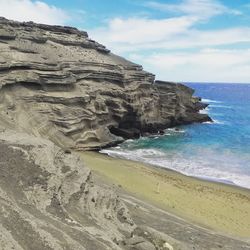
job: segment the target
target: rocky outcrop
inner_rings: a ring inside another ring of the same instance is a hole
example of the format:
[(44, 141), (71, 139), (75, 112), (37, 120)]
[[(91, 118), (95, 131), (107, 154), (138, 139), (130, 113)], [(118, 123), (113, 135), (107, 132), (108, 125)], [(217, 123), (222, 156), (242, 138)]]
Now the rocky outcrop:
[(193, 249), (192, 246), (188, 247), (168, 236), (153, 229), (139, 226), (135, 224), (122, 200), (114, 192), (112, 187), (104, 187), (94, 183), (90, 170), (85, 166), (77, 155), (67, 150), (63, 150), (48, 140), (9, 130), (2, 130), (0, 135), (0, 250), (14, 249), (19, 250), (48, 250), (52, 249), (61, 250), (65, 249), (70, 250), (109, 250), (114, 249), (141, 250), (171, 249), (172, 245), (179, 250)]
[[(113, 192), (114, 187), (94, 182), (90, 171), (71, 149), (92, 150), (116, 144), (127, 138), (135, 138), (143, 134), (157, 133), (168, 127), (196, 122), (211, 121), (208, 116), (198, 112), (207, 106), (198, 98), (193, 96), (193, 90), (181, 84), (156, 81), (153, 74), (143, 71), (142, 67), (113, 54), (102, 45), (88, 38), (87, 33), (70, 27), (53, 26), (31, 23), (20, 23), (0, 18), (0, 230), (0, 248), (4, 250), (15, 249), (19, 250), (78, 249), (95, 250), (100, 249), (135, 250), (178, 249), (183, 250), (195, 248), (191, 240), (182, 242), (182, 237), (176, 237), (177, 230), (173, 232), (173, 238), (162, 232), (162, 225), (166, 225), (164, 220), (157, 230), (149, 225), (163, 217), (163, 214), (156, 213), (156, 208), (150, 205), (150, 209), (126, 200), (128, 206), (134, 206), (133, 219), (121, 198)], [(173, 221), (174, 224), (190, 233), (190, 225), (184, 228), (182, 223)], [(206, 239), (212, 242), (210, 234)], [(139, 207), (141, 212), (136, 213)], [(237, 247), (241, 243), (235, 243)], [(206, 247), (199, 249), (211, 249)]]
[(192, 97), (193, 90), (181, 84), (156, 81), (154, 76), (150, 73), (143, 71), (142, 67), (113, 54), (102, 45), (88, 38), (87, 33), (70, 27), (52, 26), (37, 24), (31, 22), (25, 23), (15, 22), (0, 18), (0, 126), (7, 127), (23, 132), (47, 138), (64, 148), (71, 148), (80, 150), (93, 149), (98, 149), (118, 143), (127, 138), (135, 138), (147, 133), (155, 133), (168, 127), (195, 122), (201, 122), (211, 120), (208, 116), (198, 112), (203, 106), (197, 98)]
[(1, 249), (71, 249), (120, 249), (116, 243), (121, 241), (132, 232), (135, 227), (126, 207), (112, 190), (104, 189), (93, 183), (90, 170), (84, 166), (79, 158), (68, 151), (65, 152), (49, 141), (44, 139), (10, 131), (0, 132), (0, 157), (1, 161), (0, 188), (0, 243)]

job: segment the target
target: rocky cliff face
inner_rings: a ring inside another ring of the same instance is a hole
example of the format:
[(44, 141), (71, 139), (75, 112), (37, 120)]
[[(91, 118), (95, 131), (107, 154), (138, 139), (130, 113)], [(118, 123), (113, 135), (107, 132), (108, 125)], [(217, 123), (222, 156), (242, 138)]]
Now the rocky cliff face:
[(112, 190), (106, 190), (93, 183), (90, 170), (84, 166), (78, 157), (62, 150), (47, 140), (12, 131), (0, 131), (0, 138), (0, 210), (0, 248), (4, 250), (15, 249), (47, 250), (52, 249), (120, 249), (117, 243), (131, 233), (135, 227), (126, 207)]
[(194, 249), (188, 244), (184, 244), (172, 238), (149, 227), (136, 225), (130, 216), (127, 208), (121, 200), (114, 192), (112, 187), (104, 187), (93, 182), (91, 172), (82, 162), (78, 156), (68, 150), (63, 150), (48, 140), (9, 130), (1, 130), (0, 135), (0, 250), (7, 250), (13, 249), (18, 250), (101, 250), (150, 250), (163, 249), (168, 250), (175, 249), (183, 250)]
[(144, 225), (136, 225), (130, 216), (127, 208), (119, 197), (113, 192), (112, 187), (108, 188), (93, 182), (91, 172), (69, 148), (81, 150), (94, 150), (121, 142), (127, 138), (136, 138), (142, 134), (155, 133), (171, 126), (212, 120), (207, 116), (198, 112), (207, 105), (201, 103), (199, 98), (193, 97), (193, 90), (181, 84), (156, 81), (153, 74), (143, 71), (142, 67), (113, 54), (102, 45), (89, 39), (86, 33), (70, 27), (52, 26), (30, 23), (18, 23), (0, 17), (0, 248), (4, 250), (15, 249), (19, 250), (78, 249), (86, 250), (113, 249), (141, 250), (172, 249), (183, 250), (196, 248), (192, 245), (185, 244)]
[(181, 84), (155, 81), (155, 77), (150, 73), (143, 71), (142, 67), (113, 54), (102, 45), (88, 38), (87, 33), (70, 27), (52, 26), (30, 23), (18, 23), (0, 17), (0, 126), (7, 127), (30, 134), (42, 136), (51, 140), (61, 147), (79, 149), (99, 149), (122, 141), (126, 138), (134, 138), (146, 133), (154, 133), (167, 127), (195, 122), (201, 122), (211, 120), (208, 116), (197, 112), (203, 107), (198, 98), (192, 97), (193, 90)]

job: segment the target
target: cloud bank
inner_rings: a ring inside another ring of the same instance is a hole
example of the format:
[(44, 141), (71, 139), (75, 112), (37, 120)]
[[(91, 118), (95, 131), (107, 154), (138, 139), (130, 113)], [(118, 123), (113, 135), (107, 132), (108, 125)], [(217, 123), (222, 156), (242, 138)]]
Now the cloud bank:
[(54, 6), (46, 4), (46, 3), (41, 1), (21, 0), (0, 0), (0, 16), (10, 19), (20, 21), (33, 21), (38, 23), (53, 24), (66, 24), (69, 19), (69, 15), (63, 10)]
[[(154, 17), (114, 18), (109, 20), (105, 26), (94, 29), (90, 31), (90, 35), (95, 39), (105, 44), (115, 52), (121, 54), (130, 58), (145, 66), (146, 70), (153, 71), (160, 78), (168, 80), (179, 81), (210, 81), (215, 82), (219, 81), (228, 82), (250, 82), (250, 62), (249, 58), (250, 42), (250, 26), (236, 26), (220, 28), (201, 28), (205, 24), (209, 24), (215, 17), (222, 16), (228, 18), (235, 18), (243, 16), (243, 12), (237, 9), (232, 9), (215, 0), (184, 0), (176, 4), (165, 4), (153, 1), (147, 1), (143, 4), (150, 9), (157, 10), (162, 13), (166, 13), (166, 18), (158, 19)], [(246, 49), (242, 49), (245, 45)]]
[(129, 59), (139, 62), (143, 62), (147, 69), (157, 73), (158, 78), (174, 81), (182, 81), (191, 82), (195, 81), (208, 82), (249, 83), (250, 77), (250, 49), (244, 50), (232, 49), (228, 50), (224, 49), (203, 49), (196, 52), (177, 52), (159, 53), (155, 53), (145, 56), (137, 54), (131, 54)]

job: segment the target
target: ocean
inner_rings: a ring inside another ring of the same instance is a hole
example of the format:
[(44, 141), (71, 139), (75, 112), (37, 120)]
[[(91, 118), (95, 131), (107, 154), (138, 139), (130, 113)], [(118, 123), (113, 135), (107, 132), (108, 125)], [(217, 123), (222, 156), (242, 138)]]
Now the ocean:
[(166, 129), (165, 134), (161, 136), (143, 137), (137, 140), (128, 140), (122, 144), (116, 147), (100, 151), (111, 156), (129, 159), (139, 161), (174, 170), (189, 176), (193, 176), (213, 181), (221, 182), (241, 186), (246, 188), (250, 188), (250, 84), (246, 84), (192, 83), (185, 84), (195, 89), (195, 95), (202, 97), (203, 102), (208, 103), (209, 107), (201, 112), (207, 112), (214, 121), (214, 123), (195, 124), (184, 126), (180, 126), (178, 130), (173, 129)]

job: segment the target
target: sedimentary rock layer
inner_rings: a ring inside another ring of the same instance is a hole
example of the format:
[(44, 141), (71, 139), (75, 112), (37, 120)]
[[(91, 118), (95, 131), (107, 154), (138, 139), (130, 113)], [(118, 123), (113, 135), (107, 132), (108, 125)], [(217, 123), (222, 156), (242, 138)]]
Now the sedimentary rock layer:
[(70, 27), (52, 26), (37, 24), (31, 22), (25, 23), (14, 22), (0, 17), (0, 114), (1, 118), (0, 125), (31, 134), (42, 136), (51, 140), (61, 147), (80, 149), (97, 149), (118, 143), (127, 138), (135, 138), (146, 133), (154, 133), (167, 127), (195, 122), (203, 122), (211, 119), (206, 115), (198, 113), (203, 106), (199, 99), (193, 97), (193, 90), (181, 84), (156, 81), (153, 74), (143, 71), (142, 67), (113, 54), (102, 45), (88, 38), (87, 33)]
[(0, 136), (0, 250), (48, 250), (52, 249), (59, 250), (65, 249), (70, 250), (119, 250), (123, 249), (132, 250), (144, 250), (169, 249), (163, 247), (170, 242), (182, 250), (191, 249), (180, 242), (149, 228), (145, 228), (135, 225), (127, 208), (111, 187), (104, 187), (93, 182), (91, 172), (82, 162), (78, 156), (68, 150), (63, 150), (48, 140), (9, 130), (2, 130)]
[(103, 189), (93, 183), (90, 170), (84, 166), (78, 157), (57, 147), (50, 141), (11, 131), (0, 132), (0, 157), (1, 161), (0, 188), (0, 249), (13, 249), (92, 249), (120, 249), (114, 241), (123, 240), (125, 231), (129, 236), (134, 227), (133, 221), (130, 217), (126, 208), (113, 191)]

